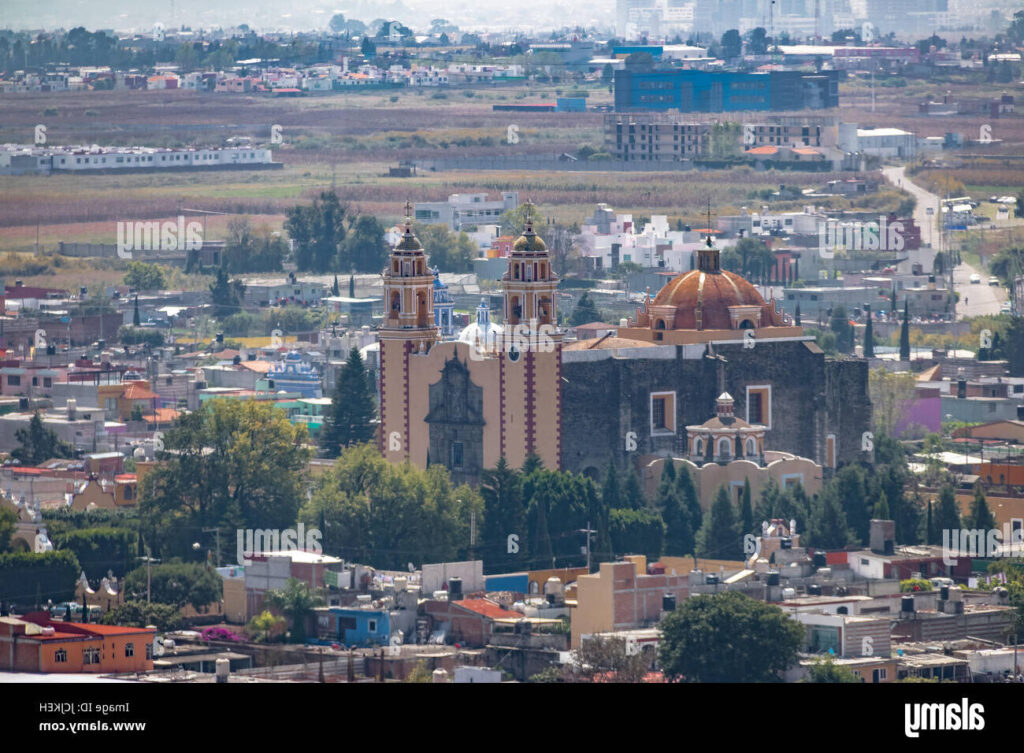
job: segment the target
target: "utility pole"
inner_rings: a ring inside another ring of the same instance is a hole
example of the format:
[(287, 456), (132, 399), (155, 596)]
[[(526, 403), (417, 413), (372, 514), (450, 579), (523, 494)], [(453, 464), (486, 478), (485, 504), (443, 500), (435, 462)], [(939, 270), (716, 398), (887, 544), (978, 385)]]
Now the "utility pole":
[(154, 562), (160, 562), (160, 559), (155, 559), (151, 557), (151, 550), (148, 544), (146, 546), (146, 557), (139, 557), (140, 560), (144, 560), (146, 562), (147, 574), (147, 603), (151, 603), (151, 564)]
[(583, 532), (586, 536), (586, 565), (588, 573), (591, 571), (591, 535), (598, 531), (591, 529), (589, 520), (588, 520), (586, 529), (578, 529), (578, 532)]
[(203, 528), (202, 533), (214, 533), (215, 535), (216, 559), (217, 567), (221, 567), (221, 551), (219, 533), (219, 528)]
[[(471, 510), (470, 521), (471, 525), (470, 530), (470, 538), (469, 559), (474, 561), (474, 551), (476, 531), (476, 521), (475, 510)], [(461, 500), (457, 501), (461, 504)]]

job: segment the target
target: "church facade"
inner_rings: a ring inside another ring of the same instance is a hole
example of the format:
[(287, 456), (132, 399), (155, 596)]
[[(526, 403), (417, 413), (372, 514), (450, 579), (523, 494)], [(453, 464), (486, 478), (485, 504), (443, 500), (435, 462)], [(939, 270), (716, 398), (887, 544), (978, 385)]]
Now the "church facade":
[(455, 482), (477, 484), (483, 469), (494, 467), (502, 456), (514, 467), (520, 467), (531, 452), (537, 454), (548, 468), (561, 468), (561, 335), (555, 330), (558, 275), (553, 274), (545, 245), (529, 225), (513, 247), (504, 281), (504, 328), (490, 329), (487, 322), (479, 323), (473, 333), (485, 332), (485, 336), (442, 342), (434, 316), (433, 275), (427, 264), (427, 258), (407, 219), (403, 235), (396, 245), (384, 273), (385, 319), (380, 331), (381, 364), (380, 449), (387, 459), (394, 462), (408, 461), (421, 468), (439, 464), (449, 469)]

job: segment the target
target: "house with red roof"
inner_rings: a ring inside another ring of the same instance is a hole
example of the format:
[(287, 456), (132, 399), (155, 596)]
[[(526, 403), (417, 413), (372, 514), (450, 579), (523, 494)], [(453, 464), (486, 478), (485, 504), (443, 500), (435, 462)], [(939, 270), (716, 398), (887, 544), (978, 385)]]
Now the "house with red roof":
[(156, 629), (55, 621), (45, 612), (29, 613), (21, 618), (0, 617), (0, 670), (6, 671), (52, 673), (121, 673), (150, 671), (153, 667), (153, 641)]

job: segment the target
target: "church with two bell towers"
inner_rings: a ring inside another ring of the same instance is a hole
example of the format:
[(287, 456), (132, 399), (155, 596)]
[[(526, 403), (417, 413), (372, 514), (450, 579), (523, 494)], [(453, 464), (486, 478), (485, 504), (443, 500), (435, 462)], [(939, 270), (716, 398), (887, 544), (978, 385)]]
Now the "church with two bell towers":
[(510, 252), (508, 268), (503, 278), (503, 327), (485, 323), (487, 336), (454, 341), (442, 340), (434, 315), (434, 276), (426, 252), (413, 232), (411, 216), (407, 216), (401, 238), (393, 249), (383, 275), (385, 310), (380, 330), (380, 450), (392, 462), (408, 461), (421, 468), (439, 464), (449, 469), (454, 482), (476, 484), (483, 469), (494, 467), (502, 456), (515, 468), (534, 452), (550, 470), (561, 468), (561, 389), (562, 336), (557, 327), (557, 276), (553, 271), (546, 246), (529, 222)]
[[(680, 274), (642, 302), (635, 316), (617, 328), (615, 336), (564, 343), (558, 325), (558, 281), (545, 243), (528, 223), (512, 247), (503, 278), (502, 323), (492, 322), (486, 300), (477, 309), (477, 319), (454, 340), (442, 337), (444, 313), (435, 314), (436, 278), (408, 217), (383, 273), (385, 312), (380, 331), (380, 450), (389, 461), (448, 468), (455, 482), (477, 484), (484, 469), (493, 468), (502, 457), (516, 469), (533, 453), (549, 468), (602, 477), (609, 464), (642, 468), (659, 458), (692, 456), (686, 429), (704, 423), (724, 392), (736, 417), (759, 428), (756, 451), (779, 450), (815, 460), (827, 477), (845, 462), (873, 462), (867, 360), (827, 357), (814, 338), (744, 277), (721, 268), (719, 252), (710, 238), (697, 255), (695, 268)], [(707, 453), (706, 462), (722, 460)]]

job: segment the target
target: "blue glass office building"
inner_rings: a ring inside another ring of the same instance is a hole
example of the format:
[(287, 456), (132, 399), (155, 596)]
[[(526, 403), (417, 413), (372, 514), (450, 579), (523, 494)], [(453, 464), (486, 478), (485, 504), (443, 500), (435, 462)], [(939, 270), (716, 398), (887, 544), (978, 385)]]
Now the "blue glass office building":
[(621, 112), (642, 111), (719, 112), (826, 109), (838, 106), (838, 72), (805, 73), (798, 71), (778, 71), (766, 73), (720, 72), (676, 69), (622, 70), (615, 72), (614, 85), (615, 110)]

